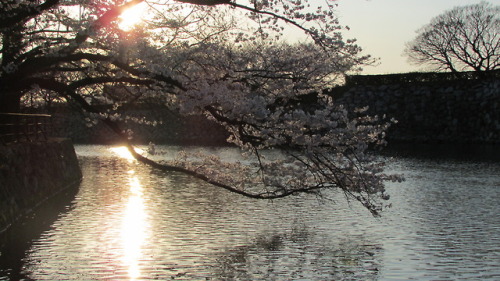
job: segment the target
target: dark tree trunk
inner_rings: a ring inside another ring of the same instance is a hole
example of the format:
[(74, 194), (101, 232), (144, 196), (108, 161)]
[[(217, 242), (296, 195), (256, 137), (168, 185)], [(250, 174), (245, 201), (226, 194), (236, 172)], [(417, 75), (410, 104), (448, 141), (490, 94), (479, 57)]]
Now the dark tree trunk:
[(4, 90), (0, 88), (0, 112), (3, 113), (19, 113), (20, 111), (20, 97), (19, 93), (15, 93), (7, 91), (1, 91)]
[(18, 124), (18, 116), (5, 114), (8, 113), (18, 113), (20, 110), (20, 98), (19, 94), (15, 93), (10, 93), (7, 91), (1, 91), (2, 89), (0, 87), (0, 142), (8, 143), (16, 139), (15, 135), (17, 134), (17, 127), (19, 127), (14, 124)]
[(11, 124), (17, 124), (17, 116), (7, 115), (5, 113), (20, 113), (20, 105), (21, 93), (17, 91), (15, 86), (21, 81), (16, 81), (16, 64), (18, 63), (16, 60), (22, 52), (24, 48), (23, 41), (23, 36), (24, 26), (20, 23), (2, 31), (1, 35), (3, 47), (1, 57), (2, 56), (0, 78), (0, 136), (3, 136), (3, 139), (9, 141), (9, 136), (15, 133), (16, 127)]
[(23, 33), (25, 29), (22, 23), (20, 23), (2, 31), (1, 35), (2, 39), (3, 48), (1, 49), (2, 53), (1, 55), (2, 59), (0, 67), (1, 67), (0, 78), (0, 112), (19, 112), (20, 106), (20, 93), (16, 92), (15, 87), (21, 81), (16, 81), (19, 77), (15, 79), (19, 56), (24, 51)]

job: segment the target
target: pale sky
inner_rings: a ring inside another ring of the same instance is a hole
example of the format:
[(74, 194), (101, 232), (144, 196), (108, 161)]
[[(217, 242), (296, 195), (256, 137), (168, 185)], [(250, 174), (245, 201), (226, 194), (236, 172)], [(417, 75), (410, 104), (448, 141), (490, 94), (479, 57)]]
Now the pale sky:
[[(410, 41), (416, 37), (416, 30), (430, 22), (431, 19), (456, 6), (461, 6), (479, 3), (482, 0), (338, 0), (337, 14), (341, 24), (349, 26), (352, 30), (345, 37), (358, 39), (358, 44), (363, 48), (364, 52), (380, 59), (377, 67), (365, 67), (363, 74), (381, 74), (398, 73), (423, 70), (422, 67), (409, 64), (406, 57), (402, 55), (406, 42)], [(500, 5), (500, 0), (488, 0), (489, 4)]]

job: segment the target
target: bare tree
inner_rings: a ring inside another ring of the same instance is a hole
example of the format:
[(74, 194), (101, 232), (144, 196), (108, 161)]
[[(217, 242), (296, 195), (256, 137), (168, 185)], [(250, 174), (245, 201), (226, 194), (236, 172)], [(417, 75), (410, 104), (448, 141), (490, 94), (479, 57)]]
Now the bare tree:
[(466, 6), (456, 7), (432, 19), (430, 23), (417, 31), (418, 35), (414, 40), (408, 43), (406, 48), (405, 53), (414, 64), (427, 64), (439, 70), (448, 70), (453, 72), (464, 71), (464, 70), (483, 71), (493, 70), (499, 67), (500, 63), (500, 6), (495, 6), (486, 2)]

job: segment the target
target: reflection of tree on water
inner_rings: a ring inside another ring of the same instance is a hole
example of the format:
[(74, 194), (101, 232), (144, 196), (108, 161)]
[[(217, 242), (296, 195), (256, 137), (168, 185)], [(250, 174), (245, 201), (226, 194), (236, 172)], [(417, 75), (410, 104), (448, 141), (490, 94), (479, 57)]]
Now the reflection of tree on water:
[(292, 228), (290, 233), (261, 233), (247, 245), (225, 250), (216, 260), (216, 267), (214, 273), (216, 280), (295, 280), (299, 279), (310, 280), (377, 280), (381, 262), (382, 246), (365, 243), (362, 237), (353, 237), (332, 241), (322, 241), (321, 237), (305, 227)]

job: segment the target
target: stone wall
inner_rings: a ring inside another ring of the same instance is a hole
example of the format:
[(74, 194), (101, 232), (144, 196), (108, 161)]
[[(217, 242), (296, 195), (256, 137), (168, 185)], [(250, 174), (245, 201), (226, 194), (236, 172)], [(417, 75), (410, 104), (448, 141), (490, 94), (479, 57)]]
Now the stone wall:
[[(500, 70), (481, 76), (474, 72), (455, 73), (414, 73), (385, 75), (353, 76), (347, 77), (347, 85), (329, 90), (336, 101), (345, 105), (349, 108), (369, 106), (369, 114), (395, 118), (398, 122), (388, 130), (388, 139), (393, 142), (434, 143), (469, 143), (496, 144), (500, 143)], [(221, 126), (201, 116), (181, 117), (157, 106), (139, 105), (126, 111), (127, 115), (139, 118), (162, 120), (162, 124), (155, 127), (144, 125), (125, 124), (134, 131), (133, 141), (137, 143), (153, 143), (210, 145), (224, 144), (228, 135)], [(61, 108), (51, 113), (55, 118), (60, 135), (68, 136), (76, 143), (110, 143), (118, 141), (115, 135), (102, 124), (87, 128), (83, 117), (67, 108)], [(312, 98), (310, 102), (314, 103), (315, 97), (311, 94)]]
[(81, 173), (73, 146), (70, 140), (66, 139), (50, 139), (49, 141), (43, 142), (0, 145), (0, 232), (7, 227), (17, 218), (27, 213), (47, 198), (72, 185), (78, 183), (81, 178)]
[(349, 108), (369, 106), (368, 114), (384, 116), (395, 119), (399, 122), (389, 129), (388, 138), (394, 142), (442, 143), (477, 143), (500, 144), (500, 80), (497, 76), (485, 79), (462, 79), (458, 80), (402, 83), (385, 84), (381, 83), (349, 85), (331, 90), (331, 94), (337, 97), (337, 101), (345, 105)]

